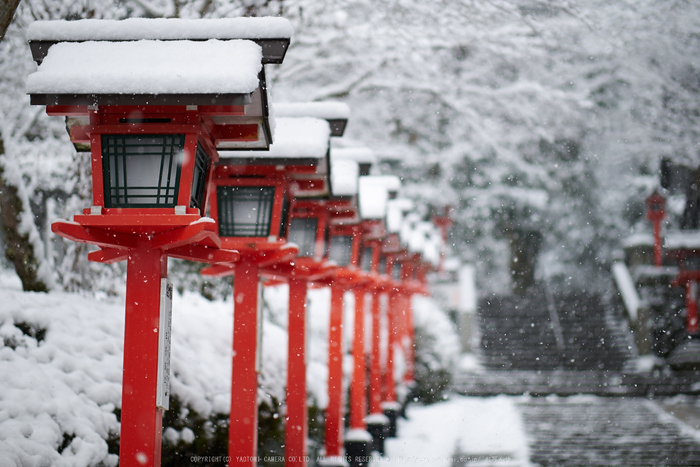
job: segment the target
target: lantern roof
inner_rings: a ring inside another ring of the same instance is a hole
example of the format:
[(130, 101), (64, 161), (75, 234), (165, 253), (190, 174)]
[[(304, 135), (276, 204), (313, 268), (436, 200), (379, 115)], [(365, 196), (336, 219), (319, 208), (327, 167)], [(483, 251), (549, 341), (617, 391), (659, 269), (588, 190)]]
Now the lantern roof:
[(384, 182), (381, 177), (371, 176), (363, 176), (359, 178), (359, 209), (360, 217), (364, 220), (383, 220), (386, 215), (388, 196), (388, 191)]
[(664, 240), (664, 247), (668, 250), (677, 250), (700, 251), (700, 231), (696, 230), (679, 230), (675, 231), (670, 231), (666, 233)]
[(109, 41), (133, 41), (142, 40), (181, 41), (186, 40), (199, 41), (213, 39), (225, 40), (242, 39), (249, 39), (259, 44), (263, 51), (263, 63), (281, 63), (288, 48), (293, 29), (290, 22), (284, 18), (272, 17), (252, 18), (248, 17), (208, 19), (150, 18), (131, 18), (123, 20), (95, 20), (91, 19), (72, 21), (38, 21), (29, 25), (27, 35), (34, 59), (37, 63), (41, 63), (51, 47), (58, 42)]
[(401, 181), (399, 177), (394, 175), (376, 175), (371, 177), (378, 183), (383, 184), (386, 188), (389, 195), (390, 199), (395, 199), (401, 186)]
[[(33, 104), (67, 104), (106, 103), (120, 96), (128, 100), (133, 95), (150, 97), (154, 104), (168, 96), (181, 96), (181, 105), (212, 103), (208, 96), (226, 99), (228, 105), (242, 105), (250, 102), (252, 94), (260, 84), (259, 75), (261, 71), (262, 48), (254, 42), (245, 40), (227, 41), (214, 40), (202, 41), (164, 41), (143, 40), (123, 42), (77, 42), (59, 43), (52, 46), (36, 72), (27, 78), (27, 92), (31, 95)], [(85, 102), (76, 102), (79, 96), (85, 96)], [(69, 100), (61, 103), (61, 96)], [(202, 96), (202, 98), (191, 98), (187, 96)]]
[(387, 229), (389, 233), (396, 233), (400, 232), (403, 220), (406, 213), (414, 209), (414, 204), (411, 200), (404, 198), (396, 198), (388, 201), (387, 206)]
[(369, 175), (371, 166), (377, 162), (377, 158), (375, 154), (371, 149), (364, 147), (359, 147), (337, 148), (334, 147), (331, 152), (331, 158), (346, 159), (354, 160), (360, 165), (360, 175), (364, 176)]
[(348, 105), (340, 102), (300, 102), (296, 103), (275, 103), (273, 107), (275, 115), (281, 117), (313, 117), (327, 120), (331, 128), (331, 136), (343, 136), (350, 114), (350, 109)]
[(316, 118), (275, 118), (274, 141), (266, 151), (219, 151), (220, 165), (316, 165), (327, 158), (329, 148), (330, 128), (327, 121)]
[(331, 158), (331, 194), (336, 197), (352, 197), (358, 194), (359, 165), (356, 161), (345, 159)]

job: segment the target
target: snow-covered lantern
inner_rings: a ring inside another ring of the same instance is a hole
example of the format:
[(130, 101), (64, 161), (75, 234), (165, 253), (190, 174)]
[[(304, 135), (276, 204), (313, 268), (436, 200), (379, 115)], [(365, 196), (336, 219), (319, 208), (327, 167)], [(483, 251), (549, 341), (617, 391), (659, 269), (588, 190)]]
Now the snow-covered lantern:
[(359, 256), (361, 241), (361, 228), (357, 205), (359, 165), (356, 161), (339, 157), (337, 148), (331, 151), (331, 196), (327, 204), (327, 209), (329, 216), (329, 221), (327, 257), (337, 265), (344, 268), (359, 266)]
[[(91, 152), (93, 196), (92, 206), (74, 217), (74, 222), (56, 221), (51, 230), (69, 239), (99, 246), (101, 250), (90, 253), (88, 259), (109, 263), (128, 259), (120, 456), (125, 465), (157, 465), (160, 458), (162, 410), (168, 410), (169, 378), (169, 317), (173, 286), (166, 279), (167, 257), (187, 258), (214, 264), (234, 264), (240, 257), (237, 251), (221, 249), (214, 222), (205, 217), (212, 173), (220, 149), (267, 148), (271, 142), (264, 64), (282, 62), (292, 32), (291, 23), (281, 18), (239, 18), (211, 20), (150, 19), (57, 21), (32, 23), (27, 32), (33, 56), (39, 67), (26, 81), (32, 105), (45, 105), (48, 115), (66, 117), (66, 125), (76, 150)], [(237, 437), (249, 445), (235, 450), (237, 455), (254, 457), (255, 449), (249, 438)]]
[(277, 18), (238, 18), (218, 20), (132, 19), (121, 21), (58, 21), (33, 23), (28, 30), (30, 45), (39, 69), (26, 81), (32, 104), (46, 105), (48, 115), (65, 116), (72, 141), (77, 149), (92, 152), (93, 204), (84, 214), (122, 217), (111, 221), (142, 226), (149, 221), (124, 216), (151, 214), (203, 215), (206, 209), (208, 184), (214, 163), (218, 160), (217, 150), (255, 147), (266, 148), (271, 141), (264, 63), (281, 63), (292, 29), (286, 20)]
[[(322, 119), (278, 117), (276, 121), (275, 140), (266, 151), (219, 151), (220, 159), (216, 166), (212, 184), (211, 214), (218, 226), (222, 246), (241, 252), (241, 262), (227, 266), (218, 265), (202, 270), (205, 275), (234, 275), (235, 318), (234, 322), (233, 357), (232, 412), (230, 426), (234, 427), (232, 436), (254, 436), (257, 427), (256, 396), (260, 354), (257, 347), (256, 322), (260, 315), (257, 287), (260, 276), (288, 279), (295, 298), (290, 298), (290, 312), (298, 310), (296, 297), (305, 295), (306, 285), (299, 263), (311, 267), (313, 262), (323, 256), (323, 243), (317, 244), (319, 234), (323, 235), (323, 220), (317, 215), (323, 206), (313, 207), (314, 203), (303, 198), (311, 193), (322, 196), (327, 187), (330, 129), (328, 122)], [(297, 390), (288, 403), (296, 409), (288, 423), (298, 427), (306, 424), (297, 420), (306, 404), (306, 392), (296, 385)], [(286, 454), (291, 458), (304, 459), (305, 444), (288, 439)], [(302, 326), (301, 331), (290, 338), (289, 345), (296, 345), (298, 335), (303, 336), (304, 321), (290, 320), (290, 330)], [(296, 366), (287, 375), (298, 383), (300, 372)], [(245, 400), (244, 409), (234, 408), (239, 400)], [(243, 307), (246, 311), (244, 320), (239, 319)], [(297, 258), (300, 248), (304, 258)], [(242, 423), (247, 418), (255, 423)], [(302, 310), (305, 301), (300, 299)], [(291, 230), (293, 238), (287, 239)], [(246, 360), (246, 353), (252, 353)]]
[(319, 180), (326, 176), (328, 164), (329, 124), (324, 120), (312, 118), (276, 118), (275, 141), (267, 151), (219, 151), (220, 160), (216, 167), (213, 181), (215, 192), (212, 197), (212, 216), (217, 222), (223, 244), (231, 248), (256, 250), (277, 249), (286, 244), (287, 228), (291, 200), (302, 193), (316, 190), (322, 182), (304, 184), (303, 180), (314, 180), (317, 175)]
[(665, 209), (666, 199), (655, 190), (645, 201), (647, 208), (647, 219), (652, 222), (654, 231), (654, 262), (657, 267), (661, 267), (663, 262), (662, 244), (661, 237), (661, 224), (666, 214)]
[(655, 190), (650, 196), (646, 198), (645, 202), (647, 209), (647, 219), (653, 222), (657, 220), (662, 220), (665, 216), (665, 209), (666, 201), (664, 197)]

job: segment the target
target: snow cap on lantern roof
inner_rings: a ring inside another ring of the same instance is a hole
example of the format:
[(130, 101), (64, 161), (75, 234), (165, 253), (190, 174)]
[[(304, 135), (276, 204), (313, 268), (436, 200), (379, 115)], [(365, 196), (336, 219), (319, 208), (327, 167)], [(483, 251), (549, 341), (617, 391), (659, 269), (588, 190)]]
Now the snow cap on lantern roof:
[(397, 194), (401, 187), (401, 181), (399, 177), (394, 175), (378, 175), (372, 177), (384, 185), (390, 194)]
[(309, 102), (287, 103), (274, 103), (273, 107), (276, 114), (281, 117), (312, 117), (329, 120), (334, 119), (350, 119), (350, 108), (346, 103), (325, 101), (327, 102)]
[(440, 257), (440, 247), (441, 239), (439, 234), (432, 223), (428, 222), (417, 222), (410, 231), (407, 244), (409, 252), (416, 253), (420, 253), (424, 261), (429, 262), (434, 265), (438, 264)]
[(369, 164), (373, 164), (377, 162), (377, 158), (375, 154), (371, 149), (364, 147), (350, 147), (346, 148), (333, 148), (331, 152), (331, 157), (333, 158), (348, 159), (353, 160), (361, 164), (367, 163)]
[(411, 238), (413, 232), (417, 225), (420, 221), (420, 217), (418, 214), (413, 212), (406, 215), (402, 221), (399, 233), (401, 243), (408, 245)]
[(439, 265), (442, 247), (443, 243), (441, 234), (437, 229), (434, 224), (428, 222), (425, 230), (426, 240), (422, 253), (423, 259), (431, 264), (435, 267)]
[(652, 234), (647, 232), (636, 232), (631, 235), (623, 239), (621, 243), (623, 249), (633, 248), (645, 246), (654, 246), (654, 238)]
[(360, 217), (364, 220), (380, 220), (385, 219), (388, 199), (388, 192), (385, 185), (381, 180), (377, 180), (375, 176), (361, 176), (359, 179), (359, 209)]
[(219, 150), (220, 165), (233, 164), (240, 164), (242, 160), (252, 164), (257, 160), (265, 164), (274, 163), (287, 159), (324, 159), (327, 155), (329, 147), (330, 129), (328, 122), (324, 120), (315, 118), (276, 118), (275, 135), (274, 141), (267, 151), (261, 151), (233, 150), (229, 151)]
[(700, 254), (700, 231), (696, 230), (687, 230), (683, 231), (671, 231), (667, 232), (664, 238), (664, 248), (668, 250), (696, 250)]
[(36, 21), (30, 24), (27, 31), (27, 40), (72, 41), (102, 40), (117, 41), (126, 41), (144, 39), (167, 40), (233, 39), (290, 38), (293, 32), (293, 27), (287, 19), (279, 17), (238, 17), (237, 18), (203, 19), (155, 18), (132, 18), (121, 20), (107, 20), (87, 19), (72, 21), (59, 20), (55, 21)]
[(399, 233), (405, 214), (413, 209), (414, 209), (414, 204), (411, 200), (404, 198), (396, 198), (388, 201), (387, 206), (387, 231), (390, 233)]
[(331, 159), (331, 191), (333, 196), (354, 196), (358, 194), (358, 188), (359, 166), (357, 162), (349, 159), (337, 159)]
[(312, 117), (324, 119), (328, 121), (331, 127), (331, 136), (343, 136), (350, 114), (350, 108), (346, 104), (339, 102), (329, 102), (312, 102), (290, 103), (275, 103), (273, 106), (274, 112), (277, 116), (284, 117)]
[(123, 20), (97, 20), (91, 19), (72, 21), (37, 21), (29, 25), (27, 35), (34, 58), (37, 62), (41, 61), (50, 47), (57, 42), (155, 40), (171, 41), (220, 39), (221, 40), (248, 39), (256, 41), (263, 47), (264, 63), (281, 63), (288, 47), (293, 30), (291, 23), (286, 19), (277, 17), (240, 17), (236, 18), (204, 19), (154, 18), (131, 18)]
[(331, 151), (331, 158), (346, 159), (354, 160), (359, 164), (360, 170), (360, 175), (365, 176), (369, 174), (371, 166), (377, 162), (377, 158), (374, 152), (370, 148), (360, 147), (337, 148), (333, 147)]
[(52, 46), (42, 63), (27, 79), (27, 93), (35, 95), (123, 95), (214, 94), (249, 95), (259, 87), (259, 74), (262, 68), (262, 48), (255, 43), (247, 40), (225, 41), (214, 40), (202, 41), (163, 41), (144, 40), (132, 42), (75, 42), (59, 43)]

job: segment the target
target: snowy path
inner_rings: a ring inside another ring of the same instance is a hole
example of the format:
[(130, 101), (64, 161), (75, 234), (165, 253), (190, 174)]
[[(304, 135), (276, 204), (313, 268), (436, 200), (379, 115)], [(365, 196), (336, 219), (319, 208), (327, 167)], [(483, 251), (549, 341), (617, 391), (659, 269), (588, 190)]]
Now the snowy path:
[(485, 399), (460, 396), (453, 396), (450, 400), (429, 406), (421, 406), (413, 405), (408, 407), (408, 420), (399, 419), (398, 432), (399, 438), (386, 440), (386, 455), (382, 458), (375, 458), (370, 467), (394, 467), (427, 466), (437, 467), (467, 464), (475, 466), (513, 467), (528, 466), (528, 451), (521, 418), (517, 409), (515, 398), (503, 396)]

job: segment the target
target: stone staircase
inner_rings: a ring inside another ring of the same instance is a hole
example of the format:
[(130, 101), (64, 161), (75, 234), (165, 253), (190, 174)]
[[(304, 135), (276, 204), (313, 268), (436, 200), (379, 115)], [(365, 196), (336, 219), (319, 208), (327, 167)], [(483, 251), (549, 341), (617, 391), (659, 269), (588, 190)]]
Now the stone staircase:
[(700, 443), (692, 431), (682, 426), (655, 402), (644, 399), (612, 399), (579, 397), (567, 399), (536, 399), (518, 404), (528, 436), (531, 464), (543, 467), (565, 467), (574, 466), (605, 467), (614, 465), (629, 466), (700, 466)]
[(455, 390), (463, 394), (477, 396), (532, 394), (568, 396), (578, 394), (590, 394), (609, 397), (656, 397), (680, 394), (700, 394), (700, 371), (673, 372), (663, 368), (639, 373), (634, 366), (636, 355), (632, 337), (619, 305), (612, 301), (608, 302), (598, 295), (585, 292), (549, 294), (543, 286), (523, 297), (507, 296), (494, 296), (480, 300), (478, 316), (482, 343), (477, 353), (485, 370), (456, 374), (453, 384)]
[(536, 371), (567, 370), (596, 370), (621, 371), (628, 360), (634, 356), (631, 337), (618, 324), (622, 318), (616, 319), (614, 308), (605, 306), (599, 296), (584, 292), (579, 292), (552, 296), (543, 288), (537, 288), (525, 297), (497, 296), (482, 299), (479, 308), (479, 322), (481, 334), (480, 357), (486, 368)]

